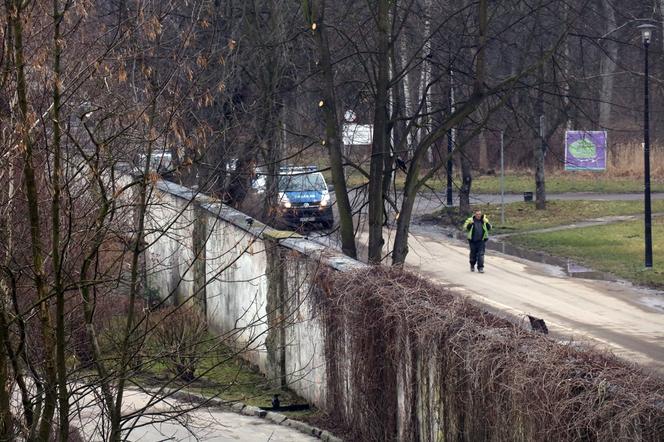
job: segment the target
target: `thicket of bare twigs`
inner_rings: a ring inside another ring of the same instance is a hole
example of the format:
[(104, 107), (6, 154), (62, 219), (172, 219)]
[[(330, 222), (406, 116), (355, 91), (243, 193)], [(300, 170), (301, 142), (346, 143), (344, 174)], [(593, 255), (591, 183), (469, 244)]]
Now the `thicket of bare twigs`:
[(402, 270), (373, 267), (352, 273), (325, 272), (320, 275), (317, 305), (325, 327), (328, 377), (328, 403), (332, 414), (361, 440), (378, 440), (563, 441), (579, 440), (592, 441), (621, 440), (658, 441), (664, 437), (664, 382), (609, 354), (569, 344), (563, 345), (549, 338), (534, 334), (482, 310), (467, 301)]

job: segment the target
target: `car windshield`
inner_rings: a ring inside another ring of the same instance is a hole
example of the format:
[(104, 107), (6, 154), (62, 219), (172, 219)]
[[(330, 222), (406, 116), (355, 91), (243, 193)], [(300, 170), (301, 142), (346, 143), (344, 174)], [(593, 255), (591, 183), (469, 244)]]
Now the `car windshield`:
[(321, 173), (311, 173), (307, 174), (281, 175), (279, 181), (279, 191), (285, 192), (288, 191), (321, 191), (326, 189), (325, 183)]

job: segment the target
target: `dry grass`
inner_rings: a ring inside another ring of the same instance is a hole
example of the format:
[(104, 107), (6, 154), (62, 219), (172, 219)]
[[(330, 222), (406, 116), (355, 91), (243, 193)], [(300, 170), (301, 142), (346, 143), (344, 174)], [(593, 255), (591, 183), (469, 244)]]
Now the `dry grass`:
[(371, 441), (388, 440), (595, 441), (622, 440), (661, 441), (664, 434), (664, 382), (608, 354), (558, 343), (482, 311), (467, 301), (400, 269), (373, 268), (352, 273), (326, 272), (319, 278), (318, 308), (325, 325), (326, 352), (329, 407), (337, 419), (356, 435), (355, 440)]
[[(633, 143), (631, 144), (623, 144), (616, 146), (607, 153), (607, 172), (608, 176), (619, 177), (642, 177), (644, 172), (644, 156), (642, 143)], [(664, 146), (658, 145), (652, 145), (650, 155), (651, 175), (660, 177), (664, 176)]]

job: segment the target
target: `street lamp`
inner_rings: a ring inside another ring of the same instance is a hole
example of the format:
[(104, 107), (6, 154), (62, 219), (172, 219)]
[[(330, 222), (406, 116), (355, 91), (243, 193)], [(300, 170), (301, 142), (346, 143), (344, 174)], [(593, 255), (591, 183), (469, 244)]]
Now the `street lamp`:
[(642, 42), (645, 50), (644, 79), (644, 177), (644, 195), (645, 217), (645, 268), (652, 268), (653, 263), (652, 254), (652, 228), (650, 177), (650, 147), (649, 124), (649, 77), (648, 50), (652, 37), (652, 33), (655, 27), (653, 24), (644, 24), (637, 27), (642, 33)]

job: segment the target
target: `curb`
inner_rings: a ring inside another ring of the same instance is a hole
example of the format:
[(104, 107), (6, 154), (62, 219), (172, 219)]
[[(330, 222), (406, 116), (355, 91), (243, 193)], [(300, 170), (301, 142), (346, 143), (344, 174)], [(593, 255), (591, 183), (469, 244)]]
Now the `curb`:
[(230, 412), (265, 419), (276, 425), (286, 426), (304, 434), (315, 437), (326, 442), (343, 442), (343, 439), (337, 437), (328, 431), (317, 428), (300, 421), (290, 419), (285, 415), (275, 412), (267, 411), (255, 406), (247, 405), (241, 402), (231, 401), (226, 401), (219, 399), (206, 397), (200, 394), (174, 389), (145, 389), (144, 392), (155, 394), (158, 393), (166, 398), (171, 398), (187, 402), (198, 404), (205, 404), (206, 406), (218, 408)]

